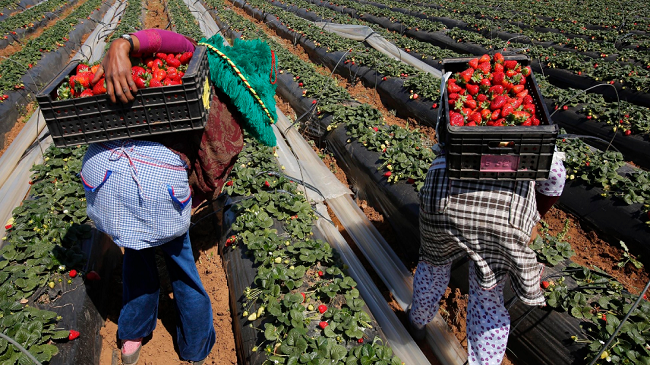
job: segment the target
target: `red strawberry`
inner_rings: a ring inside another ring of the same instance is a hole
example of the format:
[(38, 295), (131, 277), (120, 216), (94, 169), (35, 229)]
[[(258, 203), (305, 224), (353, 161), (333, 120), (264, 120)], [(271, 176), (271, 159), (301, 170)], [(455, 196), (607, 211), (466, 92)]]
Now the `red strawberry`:
[(526, 119), (530, 118), (531, 116), (528, 112), (520, 111), (514, 111), (509, 115), (508, 120), (515, 122), (513, 123), (519, 124), (523, 123)]
[(467, 99), (464, 103), (464, 105), (468, 108), (472, 109), (472, 110), (476, 109), (477, 105), (477, 104), (476, 100), (471, 99)]
[(632, 134), (631, 130), (627, 129), (629, 130), (625, 130), (624, 135), (627, 136), (631, 135)]
[(233, 181), (231, 180), (229, 180), (226, 184), (226, 186), (232, 186), (233, 185)]
[(481, 119), (486, 121), (490, 119), (492, 114), (492, 112), (488, 109), (484, 109), (480, 112), (481, 116)]
[(92, 91), (94, 95), (99, 95), (107, 93), (105, 80), (106, 79), (102, 78), (93, 86)]
[(464, 120), (463, 116), (459, 113), (451, 111), (450, 112), (450, 125), (453, 126), (463, 126), (464, 124)]
[(157, 81), (161, 81), (166, 78), (167, 74), (165, 70), (161, 69), (158, 69), (154, 70), (153, 78), (159, 80)]
[(157, 58), (152, 61), (152, 67), (149, 67), (154, 71), (162, 67), (163, 65), (163, 61), (160, 59)]
[(162, 82), (163, 86), (177, 85), (177, 82), (169, 78), (165, 78)]
[(76, 68), (76, 74), (79, 74), (80, 72), (89, 71), (90, 69), (88, 65), (84, 64), (78, 64)]
[(135, 83), (138, 89), (143, 89), (148, 87), (149, 86), (149, 82), (151, 79), (151, 74), (147, 72), (145, 72), (139, 75), (133, 76), (134, 83)]
[(80, 332), (79, 332), (75, 330), (69, 330), (69, 334), (68, 338), (70, 341), (74, 340), (80, 336)]
[(529, 93), (527, 89), (524, 89), (524, 90), (516, 94), (517, 99), (518, 98), (522, 98), (522, 99), (526, 97)]
[(514, 107), (511, 105), (513, 104), (507, 104), (503, 106), (501, 112), (501, 117), (506, 117), (511, 114), (514, 110)]
[(466, 85), (468, 91), (470, 95), (476, 95), (479, 91), (479, 85), (469, 84)]
[(507, 70), (505, 73), (507, 77), (513, 78), (518, 73), (514, 70)]
[(493, 110), (499, 109), (503, 107), (505, 104), (507, 100), (505, 96), (501, 95), (497, 95), (492, 101), (490, 105), (490, 109)]
[(146, 71), (143, 67), (139, 66), (133, 66), (131, 70), (132, 77), (140, 76), (144, 74)]
[(96, 281), (101, 280), (101, 278), (99, 274), (95, 271), (94, 270), (89, 272), (86, 275), (86, 279), (90, 281)]
[(524, 77), (525, 77), (529, 76), (532, 72), (532, 70), (530, 66), (525, 66), (527, 67), (522, 68), (521, 72)]
[(153, 79), (149, 80), (149, 87), (159, 87), (163, 86), (159, 79), (151, 78)]
[(469, 61), (469, 66), (474, 69), (478, 68), (479, 60), (478, 58), (475, 58)]
[(77, 276), (77, 271), (73, 269), (71, 271), (70, 269), (69, 275), (72, 279), (73, 278)]
[(522, 104), (523, 98), (516, 98), (514, 99), (510, 99), (509, 103), (515, 108), (513, 109), (518, 109), (521, 104)]
[(448, 83), (447, 88), (450, 93), (457, 93), (461, 91), (463, 89), (455, 83)]
[(476, 96), (476, 100), (479, 102), (482, 102), (487, 100), (487, 95), (483, 94), (480, 94)]
[(180, 66), (181, 64), (180, 60), (176, 59), (173, 54), (171, 54), (167, 56), (166, 62), (168, 66), (169, 67), (173, 67), (175, 68)]
[(362, 343), (364, 342), (363, 338), (361, 338), (356, 341), (361, 344)]
[(465, 83), (469, 82), (471, 79), (472, 75), (473, 75), (475, 70), (473, 68), (469, 68), (459, 74), (460, 77), (459, 78)]
[(525, 126), (532, 126), (532, 122), (533, 118), (529, 118), (527, 119), (520, 125)]
[(389, 177), (393, 174), (392, 173), (391, 171), (388, 171), (384, 173), (383, 176), (388, 177)]
[(479, 63), (489, 63), (490, 61), (490, 56), (487, 54), (483, 54), (479, 59)]
[(564, 110), (568, 110), (569, 107), (566, 105), (565, 105), (561, 108)]
[(317, 273), (318, 276), (321, 277), (324, 275), (323, 271), (320, 271), (320, 269)]
[(527, 94), (524, 98), (523, 103), (526, 104), (533, 104), (533, 100), (532, 96), (528, 95)]
[(511, 90), (510, 90), (513, 94), (517, 94), (521, 92), (525, 89), (525, 86), (523, 85), (517, 85), (513, 86)]
[(514, 70), (517, 66), (518, 65), (517, 61), (513, 60), (507, 60), (509, 61), (504, 61), (504, 67), (508, 70)]
[(482, 117), (481, 113), (477, 112), (474, 112), (470, 114), (468, 118), (468, 121), (471, 122), (478, 124), (481, 122), (482, 118)]
[(188, 64), (193, 55), (193, 53), (191, 52), (184, 52), (179, 59), (182, 65)]
[(504, 72), (504, 68), (503, 64), (497, 63), (498, 64), (494, 64), (493, 68), (494, 72)]
[(505, 73), (501, 72), (494, 72), (493, 74), (492, 83), (495, 85), (500, 85), (503, 81), (505, 78)]
[(87, 97), (94, 96), (92, 89), (87, 89), (82, 92), (81, 93), (79, 96), (81, 98)]
[(306, 300), (306, 296), (304, 292), (301, 292), (301, 296), (303, 297), (303, 304)]
[(491, 86), (492, 85), (489, 79), (485, 78), (481, 80), (480, 83), (481, 90), (488, 91)]
[(601, 319), (606, 322), (607, 322), (607, 318), (606, 314), (602, 314), (602, 315)]
[(535, 105), (533, 104), (524, 104), (522, 110), (528, 112), (532, 115), (536, 114), (535, 113)]
[(490, 88), (488, 91), (489, 93), (499, 95), (505, 93), (504, 86), (500, 85), (495, 85), (491, 87)]
[(493, 56), (493, 61), (498, 64), (503, 64), (504, 60), (504, 59), (503, 55), (499, 53), (495, 53)]
[(491, 120), (496, 121), (500, 116), (501, 109), (497, 109), (492, 112), (490, 118)]
[(270, 187), (270, 183), (267, 181), (265, 181), (264, 184), (265, 187), (269, 188)]
[(534, 126), (539, 126), (540, 124), (540, 120), (536, 118), (532, 117), (534, 118), (530, 118), (532, 119), (531, 125)]
[(321, 329), (325, 329), (329, 324), (325, 321), (321, 321), (320, 323), (319, 321), (319, 326)]
[(158, 59), (162, 60), (166, 60), (168, 56), (167, 54), (163, 53), (156, 53), (155, 56)]
[(318, 306), (318, 310), (321, 314), (325, 313), (328, 309), (326, 305), (325, 305), (322, 304)]
[(491, 70), (491, 66), (489, 62), (484, 62), (479, 64), (478, 69), (479, 70), (485, 75), (489, 74)]

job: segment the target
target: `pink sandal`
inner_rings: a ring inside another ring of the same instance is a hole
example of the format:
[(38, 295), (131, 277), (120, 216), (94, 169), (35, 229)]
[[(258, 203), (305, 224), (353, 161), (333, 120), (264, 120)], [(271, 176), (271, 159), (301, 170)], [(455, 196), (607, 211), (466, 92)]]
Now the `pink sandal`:
[(140, 353), (142, 346), (142, 338), (134, 340), (123, 340), (122, 343), (121, 357), (123, 365), (135, 365), (138, 361)]

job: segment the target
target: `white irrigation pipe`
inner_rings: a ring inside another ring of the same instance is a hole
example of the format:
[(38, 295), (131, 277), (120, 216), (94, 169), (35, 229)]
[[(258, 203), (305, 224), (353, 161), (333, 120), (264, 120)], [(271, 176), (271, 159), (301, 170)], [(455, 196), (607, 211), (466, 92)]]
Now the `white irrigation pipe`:
[[(0, 158), (0, 200), (2, 204), (0, 211), (0, 238), (5, 235), (5, 224), (11, 216), (13, 209), (20, 205), (30, 188), (29, 181), (31, 174), (29, 170), (34, 165), (42, 162), (41, 148), (34, 148), (25, 155), (28, 148), (32, 145), (39, 135), (42, 137), (46, 132), (45, 123), (39, 107), (30, 118), (19, 134)], [(79, 59), (86, 55), (93, 59), (100, 57), (105, 45), (104, 39), (107, 32), (112, 31), (116, 27), (126, 5), (126, 1), (116, 1), (107, 12), (101, 22), (89, 36), (79, 50), (88, 49), (90, 53), (78, 52), (73, 59)], [(40, 147), (46, 149), (52, 142), (51, 137), (40, 142)], [(0, 241), (1, 248), (4, 241)]]
[(340, 24), (329, 22), (313, 22), (314, 25), (326, 31), (334, 33), (342, 37), (359, 41), (365, 41), (375, 49), (393, 59), (412, 66), (421, 71), (429, 73), (438, 78), (442, 76), (441, 72), (424, 62), (403, 51), (377, 33), (371, 28), (367, 26), (359, 25)]

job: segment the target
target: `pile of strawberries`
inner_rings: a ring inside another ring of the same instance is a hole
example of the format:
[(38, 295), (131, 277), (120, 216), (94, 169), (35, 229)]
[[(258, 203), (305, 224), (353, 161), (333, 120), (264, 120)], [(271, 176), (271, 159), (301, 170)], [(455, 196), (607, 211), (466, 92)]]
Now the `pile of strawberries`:
[[(132, 78), (138, 89), (157, 87), (182, 84), (182, 78), (193, 55), (192, 51), (191, 52), (174, 54), (157, 53), (151, 57), (143, 58), (132, 58), (133, 65), (131, 72)], [(62, 99), (81, 98), (90, 96), (106, 94), (106, 83), (103, 77), (93, 84), (92, 82), (99, 67), (99, 64), (93, 65), (79, 64), (75, 70), (75, 74), (70, 76), (57, 90), (58, 99)]]
[(497, 53), (491, 58), (487, 54), (469, 61), (467, 69), (454, 75), (447, 83), (447, 89), (450, 108), (449, 117), (449, 123), (453, 126), (537, 126), (541, 123), (537, 116), (533, 98), (525, 87), (526, 79), (532, 72), (530, 66), (523, 67), (517, 61), (504, 59), (503, 55)]

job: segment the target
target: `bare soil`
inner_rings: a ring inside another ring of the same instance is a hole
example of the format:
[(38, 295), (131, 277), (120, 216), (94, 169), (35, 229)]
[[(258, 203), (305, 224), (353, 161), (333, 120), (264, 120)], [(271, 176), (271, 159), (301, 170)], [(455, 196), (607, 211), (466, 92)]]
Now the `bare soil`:
[(37, 108), (37, 105), (34, 101), (26, 106), (24, 111), (18, 119), (10, 131), (7, 132), (4, 136), (4, 142), (2, 150), (0, 150), (0, 157), (2, 156), (14, 140), (22, 130), (26, 124), (28, 120)]
[[(190, 229), (190, 233), (196, 264), (203, 284), (211, 299), (213, 314), (213, 323), (216, 333), (216, 342), (205, 364), (216, 365), (231, 365), (237, 363), (234, 336), (232, 330), (232, 322), (229, 305), (229, 293), (223, 265), (219, 254), (216, 240), (218, 228), (213, 225), (214, 220), (207, 218)], [(156, 328), (151, 336), (145, 339), (138, 364), (146, 365), (169, 364), (187, 364), (179, 358), (176, 343), (176, 332), (175, 325), (176, 311), (169, 281), (165, 274), (164, 261), (161, 257), (158, 267), (161, 278), (161, 294), (159, 300), (159, 310)], [(120, 342), (117, 337), (117, 322), (121, 305), (122, 282), (121, 277), (121, 269), (119, 267), (111, 281), (111, 292), (115, 294), (109, 306), (109, 312), (104, 325), (100, 332), (103, 340), (100, 361), (100, 365), (111, 365), (113, 357), (120, 358)], [(193, 219), (196, 222), (212, 212), (212, 207), (208, 206), (193, 214)]]
[(169, 23), (169, 18), (165, 11), (165, 0), (147, 0), (146, 3), (147, 11), (146, 9), (145, 26), (146, 29), (151, 28), (155, 28), (166, 29)]

